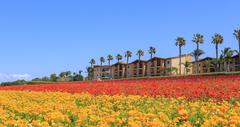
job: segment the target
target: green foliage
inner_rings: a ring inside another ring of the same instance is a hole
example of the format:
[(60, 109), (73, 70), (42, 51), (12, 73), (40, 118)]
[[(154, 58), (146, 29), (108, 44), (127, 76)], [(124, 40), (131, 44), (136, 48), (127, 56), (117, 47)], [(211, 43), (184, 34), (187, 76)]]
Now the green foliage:
[(120, 59), (121, 61), (122, 59), (123, 58), (121, 54), (117, 54), (116, 58), (119, 63)]
[(61, 82), (78, 81), (83, 81), (84, 79), (83, 75), (80, 73), (82, 73), (81, 69), (78, 73), (73, 73), (70, 71), (61, 72), (58, 77), (57, 74), (54, 73), (50, 75), (50, 77), (45, 76), (41, 78), (35, 78), (30, 81), (20, 80), (15, 81), (11, 82), (4, 82), (0, 84), (2, 86), (10, 86), (21, 85), (38, 84), (45, 84)]
[(23, 80), (16, 80), (18, 81), (8, 82), (4, 82), (0, 84), (2, 86), (12, 86), (19, 85), (23, 85), (27, 84), (27, 81)]
[(155, 55), (156, 53), (156, 48), (151, 46), (151, 48), (150, 46), (148, 51), (151, 56), (152, 59), (154, 53)]
[(144, 56), (144, 51), (140, 49), (138, 50), (136, 55), (138, 56), (138, 57), (140, 61), (141, 56)]

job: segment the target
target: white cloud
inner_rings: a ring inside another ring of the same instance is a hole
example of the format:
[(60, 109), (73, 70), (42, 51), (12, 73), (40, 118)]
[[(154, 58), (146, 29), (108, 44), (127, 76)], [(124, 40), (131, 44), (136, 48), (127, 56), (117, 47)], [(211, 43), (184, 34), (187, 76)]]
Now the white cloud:
[(31, 75), (27, 74), (6, 74), (0, 73), (0, 82), (5, 82), (19, 80), (25, 79), (23, 80), (29, 80), (31, 77)]

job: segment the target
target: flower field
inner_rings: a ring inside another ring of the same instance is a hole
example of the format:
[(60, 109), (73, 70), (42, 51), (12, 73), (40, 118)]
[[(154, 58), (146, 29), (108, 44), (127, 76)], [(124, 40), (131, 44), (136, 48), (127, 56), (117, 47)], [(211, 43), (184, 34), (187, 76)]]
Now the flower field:
[(95, 82), (82, 82), (55, 84), (46, 84), (18, 86), (4, 87), (0, 87), (0, 127), (4, 126), (15, 127), (45, 127), (49, 126), (60, 127), (94, 126), (105, 127), (109, 126), (116, 127), (130, 126), (131, 127), (173, 127), (177, 126), (186, 127), (209, 127), (214, 126), (218, 127), (225, 126), (240, 127), (240, 75), (230, 75), (228, 76), (199, 76), (185, 77), (163, 78), (151, 78), (143, 79), (121, 80)]

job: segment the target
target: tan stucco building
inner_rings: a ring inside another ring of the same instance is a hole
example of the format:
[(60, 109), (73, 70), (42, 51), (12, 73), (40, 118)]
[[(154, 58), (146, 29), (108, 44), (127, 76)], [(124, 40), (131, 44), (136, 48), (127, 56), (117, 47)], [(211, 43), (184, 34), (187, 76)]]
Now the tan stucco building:
[[(173, 75), (179, 74), (177, 72), (179, 69), (179, 62), (180, 58), (178, 57), (176, 57), (164, 58), (155, 57), (147, 61), (143, 60), (136, 60), (130, 63), (119, 62), (114, 64), (110, 66), (94, 66), (94, 80), (103, 79), (118, 79), (136, 77), (154, 76)], [(182, 63), (188, 62), (192, 62), (192, 57), (190, 54), (186, 54), (181, 56), (182, 60)], [(182, 70), (182, 74), (184, 74), (185, 69), (183, 65), (181, 65)], [(166, 71), (173, 69), (178, 70), (176, 71)], [(188, 74), (191, 74), (192, 72), (192, 67), (191, 70)]]
[[(208, 73), (217, 72), (214, 70), (216, 70), (215, 66), (215, 62), (214, 58), (208, 57), (201, 59), (198, 61), (198, 74), (203, 73)], [(230, 60), (229, 64), (229, 66), (227, 62), (221, 63), (220, 64), (220, 72), (231, 72), (240, 71), (240, 63), (238, 63), (239, 59), (238, 55), (233, 56)], [(192, 65), (193, 74), (197, 74), (197, 68), (196, 70), (197, 62), (196, 61), (192, 62), (193, 66)], [(209, 65), (208, 61), (209, 62), (211, 63)], [(206, 62), (207, 60), (208, 62)]]
[(94, 80), (105, 79), (110, 79), (111, 77), (111, 66), (107, 66), (105, 65), (103, 66), (97, 65), (92, 68), (94, 68), (94, 72), (93, 76)]
[[(167, 70), (171, 69), (170, 70), (174, 68), (175, 69), (177, 70), (175, 71), (167, 71), (166, 73), (169, 75), (176, 75), (180, 72), (179, 71), (181, 67), (181, 74), (185, 74), (187, 73), (183, 64), (180, 64), (179, 66), (180, 58), (181, 57), (176, 56), (178, 57), (174, 57), (166, 58), (165, 63), (165, 69)], [(190, 62), (192, 62), (192, 55), (190, 54), (184, 54), (186, 55), (182, 55), (181, 58), (181, 63)], [(192, 74), (192, 68), (190, 68), (190, 72), (189, 70), (188, 74)]]
[(146, 72), (147, 62), (143, 60), (137, 60), (133, 61), (134, 62), (128, 64), (127, 67), (127, 71), (126, 69), (127, 73), (126, 71), (127, 78), (134, 77), (142, 77), (146, 76)]
[(147, 61), (146, 75), (149, 76), (160, 76), (165, 74), (165, 63), (166, 59), (157, 57), (155, 57)]
[[(193, 74), (206, 73), (208, 73), (215, 72), (215, 68), (214, 63), (214, 61), (215, 63), (214, 58), (210, 57), (205, 57), (207, 58), (200, 59), (198, 62), (198, 64), (196, 61), (192, 62), (192, 66)], [(198, 65), (198, 73), (197, 70), (197, 63)]]
[(113, 64), (111, 67), (111, 74), (113, 79), (119, 79), (126, 78), (126, 68), (127, 64), (122, 62), (120, 62)]

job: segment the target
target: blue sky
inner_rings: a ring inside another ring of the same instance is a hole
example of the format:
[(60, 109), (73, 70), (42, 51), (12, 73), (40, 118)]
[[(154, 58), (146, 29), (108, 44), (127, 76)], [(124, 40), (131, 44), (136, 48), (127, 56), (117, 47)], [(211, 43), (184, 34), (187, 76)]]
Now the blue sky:
[(131, 60), (136, 59), (135, 53), (138, 48), (146, 51), (144, 59), (150, 58), (147, 52), (148, 46), (153, 46), (157, 48), (157, 56), (164, 57), (174, 56), (178, 55), (178, 49), (174, 44), (177, 36), (182, 36), (186, 38), (187, 44), (183, 49), (183, 53), (190, 53), (196, 46), (191, 42), (193, 33), (200, 33), (205, 35), (205, 43), (199, 47), (206, 52), (204, 56), (214, 56), (215, 53), (214, 46), (211, 42), (211, 36), (215, 33), (219, 33), (223, 35), (225, 40), (223, 45), (220, 46), (220, 50), (224, 47), (229, 47), (237, 49), (237, 43), (233, 36), (233, 29), (240, 28), (239, 0), (224, 1), (214, 0), (203, 0), (199, 1), (191, 0), (113, 0), (33, 0), (0, 0), (0, 48), (1, 46), (0, 55), (0, 82), (13, 80), (24, 77), (28, 79), (45, 76), (54, 72), (58, 73), (62, 71), (69, 70), (73, 71), (84, 70), (88, 65), (90, 59), (95, 58), (98, 62), (100, 56), (107, 56), (109, 53), (115, 56), (118, 52), (122, 54), (127, 50), (131, 50), (134, 54)]

